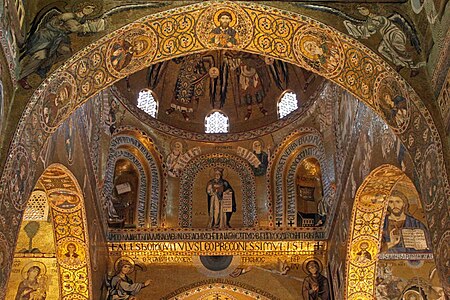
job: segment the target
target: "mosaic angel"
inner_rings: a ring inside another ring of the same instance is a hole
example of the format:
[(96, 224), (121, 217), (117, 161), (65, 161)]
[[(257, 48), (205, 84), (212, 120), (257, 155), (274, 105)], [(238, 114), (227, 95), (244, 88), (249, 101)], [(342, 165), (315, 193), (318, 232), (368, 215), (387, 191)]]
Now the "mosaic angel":
[(381, 36), (381, 40), (378, 45), (378, 51), (388, 60), (396, 66), (397, 72), (405, 67), (411, 70), (410, 77), (418, 75), (418, 69), (425, 66), (425, 62), (421, 62), (415, 63), (411, 55), (414, 50), (418, 55), (422, 51), (419, 39), (414, 26), (407, 21), (402, 15), (395, 13), (387, 17), (373, 13), (367, 8), (362, 6), (357, 8), (360, 14), (367, 19), (361, 20), (348, 15), (344, 12), (337, 9), (321, 5), (297, 3), (294, 5), (304, 8), (330, 13), (346, 19), (343, 23), (349, 34), (358, 39), (368, 39), (372, 37), (378, 32)]
[(72, 12), (62, 12), (55, 8), (51, 9), (44, 13), (40, 12), (35, 19), (31, 27), (27, 41), (21, 55), (21, 73), (19, 82), (24, 89), (28, 89), (32, 88), (27, 81), (28, 76), (36, 72), (41, 78), (45, 78), (50, 70), (53, 64), (65, 58), (69, 57), (72, 53), (71, 42), (69, 36), (72, 33), (80, 33), (82, 34), (100, 32), (105, 30), (105, 19), (101, 18), (90, 18), (98, 9), (97, 5), (90, 4), (83, 6)]
[(420, 43), (414, 29), (400, 14), (396, 13), (388, 17), (374, 14), (367, 7), (358, 7), (359, 13), (367, 19), (361, 23), (355, 23), (349, 20), (345, 20), (344, 24), (349, 34), (356, 38), (367, 39), (378, 32), (382, 35), (382, 39), (378, 46), (378, 51), (387, 59), (395, 65), (398, 72), (405, 67), (410, 68), (412, 77), (418, 75), (418, 69), (424, 66), (425, 62), (414, 63), (414, 62), (408, 50), (408, 39), (418, 54), (421, 52)]
[(144, 288), (150, 285), (153, 280), (149, 279), (142, 283), (134, 283), (132, 279), (128, 276), (134, 271), (134, 263), (132, 259), (126, 258), (120, 258), (115, 262), (116, 274), (106, 282), (108, 292), (106, 300), (134, 300), (138, 299), (135, 296)]

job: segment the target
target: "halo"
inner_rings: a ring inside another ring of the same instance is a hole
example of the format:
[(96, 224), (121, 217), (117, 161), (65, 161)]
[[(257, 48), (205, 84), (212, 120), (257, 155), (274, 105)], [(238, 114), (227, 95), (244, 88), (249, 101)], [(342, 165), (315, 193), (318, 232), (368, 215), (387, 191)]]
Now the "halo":
[(224, 178), (228, 176), (228, 170), (226, 166), (220, 165), (213, 165), (209, 171), (209, 174), (210, 178), (214, 178), (215, 174), (215, 169), (219, 167), (222, 168), (223, 168), (222, 178)]
[(41, 262), (37, 261), (31, 261), (24, 266), (21, 271), (22, 278), (25, 280), (27, 277), (28, 270), (32, 267), (35, 266), (39, 267), (41, 271), (40, 274), (41, 275), (45, 275), (47, 271), (45, 264)]
[(143, 50), (138, 53), (139, 52), (134, 52), (134, 56), (138, 58), (139, 57), (145, 56), (150, 50), (152, 47), (152, 43), (150, 39), (148, 37), (144, 36), (137, 36), (131, 43), (133, 47), (134, 47), (137, 42), (142, 41), (146, 46)]
[(407, 300), (410, 299), (411, 296), (413, 296), (417, 299), (420, 300), (418, 299), (423, 299), (422, 295), (417, 291), (415, 290), (410, 290), (406, 292), (405, 293), (402, 297), (403, 300)]
[(102, 15), (102, 12), (103, 8), (102, 4), (96, 2), (83, 0), (77, 0), (72, 6), (71, 11), (74, 12), (82, 10), (86, 5), (94, 6), (94, 11), (89, 15), (84, 17), (87, 19), (93, 19), (97, 18)]
[(115, 271), (118, 273), (121, 271), (119, 270), (118, 269), (119, 263), (124, 260), (128, 262), (132, 267), (131, 273), (134, 269), (135, 263), (133, 259), (129, 257), (123, 256), (119, 258), (118, 258), (115, 263), (114, 266)]
[(214, 23), (218, 28), (220, 25), (219, 16), (222, 12), (226, 12), (230, 14), (231, 16), (231, 20), (229, 26), (230, 27), (232, 27), (236, 25), (237, 21), (237, 16), (231, 9), (227, 8), (221, 8), (223, 9), (218, 9), (215, 13), (213, 19)]
[(305, 43), (310, 41), (316, 43), (316, 44), (318, 48), (320, 44), (320, 40), (319, 37), (311, 35), (312, 34), (307, 34), (302, 37), (300, 41), (302, 55), (309, 59), (314, 61), (318, 59), (318, 55), (317, 54), (313, 54), (308, 51), (305, 48), (304, 50), (304, 45)]
[(185, 140), (179, 139), (172, 139), (170, 142), (170, 148), (172, 151), (175, 147), (175, 143), (178, 142), (182, 144), (183, 149), (182, 154), (186, 152), (187, 148), (187, 144)]
[(309, 272), (306, 267), (309, 262), (314, 261), (318, 263), (319, 268), (318, 272), (321, 273), (323, 269), (323, 266), (321, 261), (313, 257), (312, 257), (305, 260), (302, 266), (303, 271), (307, 274), (309, 274)]
[(253, 152), (253, 146), (254, 142), (259, 141), (261, 144), (261, 149), (263, 152), (265, 148), (265, 144), (264, 140), (261, 139), (261, 138), (257, 138), (255, 139), (250, 141), (249, 150), (250, 148)]

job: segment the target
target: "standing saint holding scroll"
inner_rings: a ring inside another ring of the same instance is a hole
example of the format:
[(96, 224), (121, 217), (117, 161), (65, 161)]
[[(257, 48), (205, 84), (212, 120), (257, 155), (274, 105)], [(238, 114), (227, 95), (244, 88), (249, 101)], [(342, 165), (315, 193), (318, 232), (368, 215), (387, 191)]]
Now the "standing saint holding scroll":
[(230, 221), (232, 213), (236, 211), (236, 207), (235, 194), (230, 184), (227, 180), (223, 179), (223, 168), (214, 168), (214, 178), (208, 181), (207, 188), (206, 188), (208, 203), (208, 212), (209, 218), (208, 227), (215, 228), (231, 228)]

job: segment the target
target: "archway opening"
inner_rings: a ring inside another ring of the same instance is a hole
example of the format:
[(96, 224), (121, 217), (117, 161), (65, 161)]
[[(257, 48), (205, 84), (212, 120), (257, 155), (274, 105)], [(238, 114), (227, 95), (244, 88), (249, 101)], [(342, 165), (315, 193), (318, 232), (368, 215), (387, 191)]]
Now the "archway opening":
[(83, 195), (75, 177), (67, 168), (59, 164), (52, 164), (41, 175), (28, 201), (19, 233), (17, 246), (14, 255), (12, 274), (9, 279), (6, 297), (8, 299), (89, 299), (92, 292), (89, 280), (90, 270), (89, 248), (86, 238), (88, 234)]
[(442, 286), (438, 278), (434, 275), (436, 267), (433, 258), (431, 242), (420, 197), (413, 183), (401, 170), (391, 165), (383, 165), (370, 172), (357, 191), (353, 207), (347, 253), (347, 287), (346, 299), (383, 299), (383, 297), (392, 297), (406, 299), (409, 294), (420, 295), (417, 299), (425, 299), (427, 294), (437, 296), (442, 292)]

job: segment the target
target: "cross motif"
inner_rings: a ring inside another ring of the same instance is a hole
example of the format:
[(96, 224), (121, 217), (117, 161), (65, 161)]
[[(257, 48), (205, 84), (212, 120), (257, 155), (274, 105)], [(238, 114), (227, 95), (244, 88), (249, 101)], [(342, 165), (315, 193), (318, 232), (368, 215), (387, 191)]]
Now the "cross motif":
[(294, 223), (291, 219), (288, 224), (291, 228), (294, 224)]
[(282, 223), (279, 219), (276, 223), (276, 224), (279, 228), (282, 224)]

